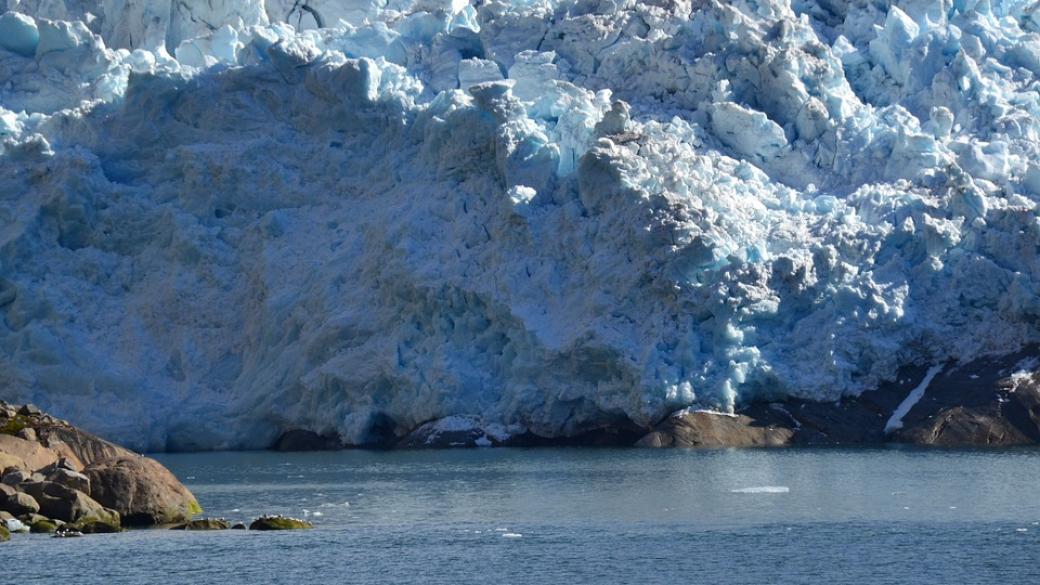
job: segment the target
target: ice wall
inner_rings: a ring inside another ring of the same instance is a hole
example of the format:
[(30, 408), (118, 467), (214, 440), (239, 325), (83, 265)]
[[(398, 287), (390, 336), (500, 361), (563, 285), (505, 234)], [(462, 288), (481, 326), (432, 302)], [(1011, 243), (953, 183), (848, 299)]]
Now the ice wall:
[(1040, 147), (1040, 21), (1034, 1), (637, 1), (420, 1), (7, 0), (0, 35), (0, 396), (28, 401), (140, 449), (265, 447), (285, 428), (306, 428), (360, 443), (406, 432), (427, 421), (456, 414), (555, 437), (626, 419), (644, 425), (687, 405), (727, 410), (756, 397), (791, 396), (827, 400), (868, 390), (903, 366), (1010, 351), (1038, 338)]

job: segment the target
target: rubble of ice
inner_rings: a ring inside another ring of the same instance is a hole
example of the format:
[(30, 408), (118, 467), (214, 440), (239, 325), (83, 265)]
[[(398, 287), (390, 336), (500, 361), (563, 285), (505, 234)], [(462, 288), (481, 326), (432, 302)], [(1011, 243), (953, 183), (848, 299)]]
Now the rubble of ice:
[(404, 432), (452, 414), (559, 437), (623, 419), (646, 425), (685, 406), (727, 411), (755, 397), (837, 398), (870, 389), (907, 364), (928, 365), (1014, 349), (1038, 339), (1040, 268), (1040, 11), (1033, 0), (265, 0), (0, 0), (0, 177), (0, 392), (6, 400), (28, 401), (138, 449), (265, 447), (286, 428), (336, 432), (353, 444)]

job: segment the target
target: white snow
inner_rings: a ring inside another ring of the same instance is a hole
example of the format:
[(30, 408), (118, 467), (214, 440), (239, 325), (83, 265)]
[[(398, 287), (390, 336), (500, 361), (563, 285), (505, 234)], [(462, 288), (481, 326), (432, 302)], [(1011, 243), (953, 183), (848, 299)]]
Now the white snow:
[(919, 384), (913, 389), (910, 392), (893, 412), (886, 424), (884, 429), (886, 433), (892, 432), (903, 427), (903, 419), (910, 411), (923, 397), (927, 388), (936, 375), (942, 371), (943, 365), (935, 365), (929, 368)]
[(304, 428), (358, 442), (450, 416), (473, 417), (485, 430), (519, 428), (550, 436), (574, 434), (624, 417), (644, 426), (684, 407), (727, 412), (758, 395), (833, 400), (873, 388), (905, 366), (959, 361), (1040, 341), (1040, 220), (1040, 28), (1032, 3), (1015, 0), (967, 2), (784, 0), (648, 3), (631, 0), (307, 0), (8, 0), (1, 1), (0, 68), (0, 397), (37, 404), (114, 440), (147, 450), (268, 446), (284, 429)]

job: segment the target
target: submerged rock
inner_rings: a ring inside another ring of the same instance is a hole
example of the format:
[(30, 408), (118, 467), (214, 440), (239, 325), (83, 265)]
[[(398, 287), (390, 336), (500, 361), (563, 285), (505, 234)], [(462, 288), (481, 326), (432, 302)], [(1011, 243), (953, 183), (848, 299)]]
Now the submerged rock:
[(93, 494), (100, 503), (119, 512), (126, 526), (147, 526), (188, 522), (202, 510), (193, 494), (168, 470), (154, 459), (135, 455), (96, 462), (85, 469), (84, 474), (90, 478)]
[(263, 516), (253, 521), (248, 528), (251, 530), (263, 531), (286, 530), (309, 529), (313, 528), (313, 524), (307, 521), (299, 519), (281, 516)]

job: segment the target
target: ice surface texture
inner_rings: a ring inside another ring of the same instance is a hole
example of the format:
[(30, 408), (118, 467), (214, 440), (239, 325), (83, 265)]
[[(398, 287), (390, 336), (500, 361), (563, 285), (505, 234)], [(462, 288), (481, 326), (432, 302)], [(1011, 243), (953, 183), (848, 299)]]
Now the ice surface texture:
[(502, 1), (428, 0), (246, 0), (7, 0), (0, 28), (0, 383), (6, 399), (31, 402), (119, 441), (147, 450), (267, 446), (286, 428), (338, 433), (353, 444), (402, 434), (429, 420), (457, 414), (555, 437), (627, 419), (646, 425), (684, 406), (728, 410), (756, 397), (838, 398), (872, 388), (904, 366), (963, 360), (1039, 341), (1040, 17), (1032, 0), (972, 0)]

